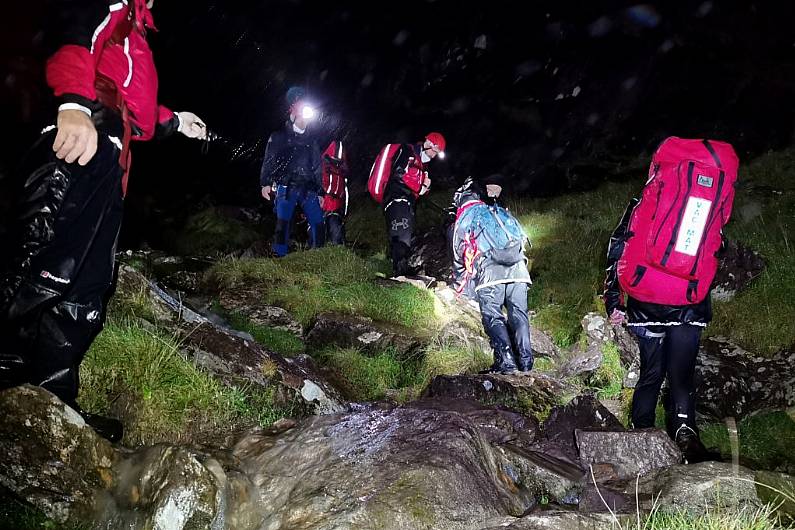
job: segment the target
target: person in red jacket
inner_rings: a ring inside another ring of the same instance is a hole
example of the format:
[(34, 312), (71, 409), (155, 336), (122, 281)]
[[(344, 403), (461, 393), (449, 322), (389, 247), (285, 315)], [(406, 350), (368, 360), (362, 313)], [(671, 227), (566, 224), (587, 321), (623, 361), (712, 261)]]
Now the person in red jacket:
[(321, 208), (324, 214), (324, 220), (326, 231), (326, 241), (333, 245), (342, 245), (345, 241), (344, 219), (347, 214), (349, 197), (347, 184), (349, 171), (347, 151), (341, 140), (334, 140), (327, 147), (323, 154), (322, 161), (322, 183), (324, 195), (321, 200)]
[(204, 138), (207, 128), (197, 116), (189, 112), (176, 113), (157, 103), (158, 78), (145, 32), (155, 30), (150, 9), (153, 1), (137, 0), (107, 2), (82, 0), (59, 4), (61, 12), (51, 14), (58, 24), (55, 50), (46, 63), (46, 79), (59, 103), (55, 123), (46, 127), (23, 164), (12, 246), (3, 250), (6, 258), (0, 278), (0, 380), (2, 386), (29, 383), (45, 387), (81, 414), (96, 431), (114, 442), (122, 437), (122, 427), (119, 421), (86, 413), (77, 404), (80, 362), (103, 325), (106, 304), (111, 294), (115, 251), (122, 215), (122, 201), (130, 162), (129, 141), (144, 140), (178, 131), (191, 138)]
[(409, 264), (415, 217), (416, 200), (430, 190), (431, 180), (424, 166), (437, 156), (443, 159), (446, 141), (441, 133), (432, 132), (427, 134), (423, 142), (418, 144), (402, 144), (393, 157), (390, 175), (384, 191), (383, 208), (389, 240), (389, 252), (393, 267), (393, 276), (407, 276), (413, 273)]

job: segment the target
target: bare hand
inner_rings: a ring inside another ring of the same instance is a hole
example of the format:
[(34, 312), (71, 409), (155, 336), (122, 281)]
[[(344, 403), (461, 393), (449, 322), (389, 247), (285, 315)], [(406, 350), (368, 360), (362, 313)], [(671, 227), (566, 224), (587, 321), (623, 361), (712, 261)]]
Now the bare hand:
[(84, 166), (90, 161), (97, 151), (98, 136), (95, 126), (87, 114), (79, 110), (59, 110), (57, 118), (57, 132), (53, 146), (56, 157), (70, 164), (76, 161), (79, 165)]
[(201, 139), (205, 139), (206, 137), (207, 131), (205, 123), (196, 115), (190, 112), (178, 112), (177, 114), (180, 120), (180, 124), (178, 131), (190, 138)]
[(426, 172), (425, 177), (420, 191), (420, 195), (423, 195), (429, 191), (431, 184), (431, 180), (427, 174)]
[(620, 310), (616, 308), (610, 313), (609, 320), (612, 325), (621, 325), (625, 320), (626, 315), (625, 312)]
[(267, 200), (271, 200), (271, 199), (270, 195), (272, 191), (272, 187), (270, 186), (263, 186), (262, 189), (261, 193), (263, 197)]

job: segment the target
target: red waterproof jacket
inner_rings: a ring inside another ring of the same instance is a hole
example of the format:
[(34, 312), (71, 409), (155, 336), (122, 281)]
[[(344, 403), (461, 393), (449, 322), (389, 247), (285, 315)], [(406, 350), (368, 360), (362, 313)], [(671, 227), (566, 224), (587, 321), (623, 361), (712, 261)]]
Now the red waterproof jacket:
[(158, 79), (151, 51), (146, 41), (146, 31), (155, 29), (152, 17), (145, 0), (111, 0), (107, 2), (70, 1), (60, 14), (62, 22), (58, 49), (49, 59), (46, 66), (47, 82), (61, 102), (81, 105), (89, 109), (96, 106), (98, 97), (96, 87), (98, 74), (113, 82), (125, 102), (136, 140), (147, 140), (153, 137), (158, 126), (175, 129), (179, 121), (171, 110), (157, 104)]

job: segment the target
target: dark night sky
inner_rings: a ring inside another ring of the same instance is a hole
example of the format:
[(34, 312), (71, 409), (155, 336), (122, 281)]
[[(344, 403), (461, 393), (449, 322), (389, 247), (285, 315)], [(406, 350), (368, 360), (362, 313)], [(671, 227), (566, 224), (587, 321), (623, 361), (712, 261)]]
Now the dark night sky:
[[(204, 156), (198, 144), (179, 137), (136, 148), (129, 208), (135, 211), (161, 202), (179, 210), (205, 202), (256, 203), (258, 166), (266, 136), (284, 120), (284, 93), (290, 85), (305, 85), (324, 112), (318, 131), (325, 139), (333, 134), (348, 140), (353, 156), (354, 180), (363, 181), (379, 145), (389, 141), (417, 139), (433, 128), (447, 135), (449, 159), (431, 169), (441, 179), (460, 180), (468, 174), (503, 171), (527, 194), (564, 191), (580, 167), (600, 167), (627, 157), (644, 156), (667, 135), (706, 136), (732, 141), (743, 158), (792, 143), (795, 120), (795, 34), (791, 31), (795, 9), (790, 2), (739, 2), (695, 1), (659, 2), (460, 2), (443, 0), (390, 3), (274, 1), (156, 0), (154, 15), (160, 32), (150, 38), (160, 73), (162, 102), (176, 110), (193, 110), (230, 143), (212, 145)], [(16, 134), (0, 148), (0, 175), (9, 173), (20, 151), (51, 113), (41, 71), (46, 52), (41, 13), (46, 13), (46, 0), (35, 0), (10, 7), (11, 30), (0, 35), (0, 117)], [(595, 178), (606, 178), (607, 172), (598, 170)]]

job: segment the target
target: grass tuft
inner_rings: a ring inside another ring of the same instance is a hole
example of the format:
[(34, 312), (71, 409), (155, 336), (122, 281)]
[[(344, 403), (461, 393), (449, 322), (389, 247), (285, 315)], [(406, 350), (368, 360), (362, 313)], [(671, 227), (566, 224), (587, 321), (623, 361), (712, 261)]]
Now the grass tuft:
[(335, 312), (365, 316), (378, 321), (400, 324), (416, 331), (418, 335), (428, 334), (439, 325), (434, 317), (434, 296), (429, 292), (407, 284), (389, 285), (376, 283), (376, 278), (380, 271), (373, 260), (363, 259), (344, 247), (337, 246), (293, 253), (283, 258), (245, 259), (228, 259), (220, 262), (209, 270), (207, 280), (223, 289), (246, 286), (261, 291), (263, 303), (280, 306), (292, 314), (305, 326), (318, 314), (324, 312)]
[(179, 349), (179, 345), (175, 338), (160, 331), (142, 328), (137, 321), (111, 319), (90, 349), (81, 368), (81, 406), (87, 410), (100, 413), (121, 410), (126, 423), (125, 444), (150, 444), (166, 441), (193, 441), (197, 438), (212, 437), (255, 423), (267, 425), (291, 412), (274, 404), (272, 390), (229, 387), (194, 365)]
[(210, 207), (193, 215), (188, 218), (182, 231), (174, 239), (174, 250), (181, 255), (208, 255), (228, 252), (234, 250), (245, 249), (258, 240), (267, 237), (250, 225), (221, 213), (217, 208)]

